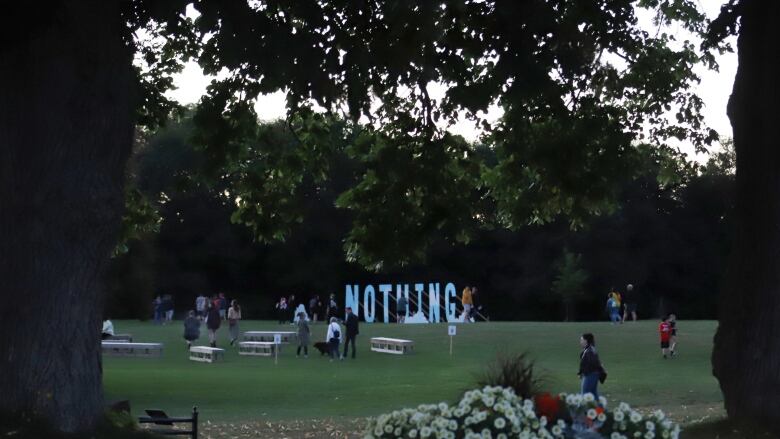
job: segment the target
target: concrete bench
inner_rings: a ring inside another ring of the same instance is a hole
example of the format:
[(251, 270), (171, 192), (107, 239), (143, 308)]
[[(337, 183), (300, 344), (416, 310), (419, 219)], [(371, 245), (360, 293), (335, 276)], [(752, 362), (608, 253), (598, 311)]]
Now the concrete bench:
[(224, 356), (225, 350), (220, 348), (216, 348), (204, 346), (194, 346), (190, 348), (190, 360), (194, 361), (205, 362), (210, 362), (210, 363), (221, 360), (224, 360)]
[(410, 340), (398, 339), (379, 337), (370, 338), (371, 350), (377, 352), (396, 354), (402, 355), (412, 353), (414, 349), (414, 342)]
[(131, 334), (116, 334), (114, 335), (109, 337), (104, 340), (105, 341), (120, 342), (133, 342), (133, 338)]
[(162, 355), (163, 345), (162, 343), (134, 343), (123, 341), (102, 341), (101, 345), (103, 355), (111, 356), (134, 357), (159, 357)]
[(281, 343), (286, 344), (295, 343), (297, 339), (297, 332), (287, 331), (248, 331), (243, 334), (245, 341), (258, 342), (274, 342), (274, 336), (277, 334), (281, 335)]
[(246, 342), (239, 342), (239, 355), (269, 356), (273, 356), (274, 354), (275, 344), (272, 342), (260, 342), (248, 341)]

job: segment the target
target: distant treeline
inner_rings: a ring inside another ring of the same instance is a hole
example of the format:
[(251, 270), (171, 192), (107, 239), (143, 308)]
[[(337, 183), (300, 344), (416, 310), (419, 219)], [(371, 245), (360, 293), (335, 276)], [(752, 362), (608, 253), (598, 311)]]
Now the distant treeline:
[(650, 161), (646, 171), (622, 187), (616, 212), (597, 217), (575, 230), (564, 219), (543, 225), (529, 225), (513, 231), (498, 228), (478, 231), (468, 244), (453, 244), (442, 239), (434, 244), (425, 263), (376, 274), (346, 260), (342, 242), (350, 227), (352, 213), (335, 207), (335, 201), (361, 171), (359, 164), (340, 153), (332, 158), (330, 177), (323, 183), (306, 178), (295, 196), (302, 213), (302, 221), (293, 227), (284, 242), (265, 244), (254, 242), (252, 233), (243, 225), (230, 223), (235, 208), (225, 188), (200, 183), (193, 175), (206, 158), (188, 145), (189, 122), (175, 122), (138, 146), (130, 170), (134, 186), (157, 207), (161, 221), (158, 233), (144, 233), (127, 244), (127, 251), (115, 257), (106, 280), (107, 289), (106, 314), (113, 318), (150, 318), (152, 299), (158, 294), (172, 294), (178, 316), (194, 307), (194, 299), (200, 292), (209, 295), (221, 292), (242, 302), (245, 319), (273, 318), (273, 304), (281, 295), (295, 294), (299, 300), (318, 293), (323, 300), (332, 292), (342, 302), (346, 283), (455, 282), (459, 292), (466, 285), (478, 286), (486, 315), (495, 320), (561, 320), (565, 313), (563, 302), (551, 289), (564, 249), (581, 256), (581, 268), (588, 276), (576, 301), (573, 318), (580, 320), (605, 319), (604, 305), (611, 286), (623, 292), (627, 283), (635, 284), (640, 296), (639, 318), (651, 318), (672, 310), (685, 319), (716, 318), (718, 284), (729, 252), (729, 220), (733, 188), (730, 149), (713, 157), (707, 165), (693, 168), (687, 175), (659, 184), (661, 170)]

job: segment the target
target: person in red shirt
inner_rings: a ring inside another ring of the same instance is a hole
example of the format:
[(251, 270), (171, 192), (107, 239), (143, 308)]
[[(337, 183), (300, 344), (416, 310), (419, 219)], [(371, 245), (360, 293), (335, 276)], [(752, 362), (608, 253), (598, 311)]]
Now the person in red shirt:
[(661, 343), (661, 347), (663, 358), (666, 360), (669, 352), (670, 341), (671, 335), (671, 326), (669, 323), (669, 318), (670, 317), (666, 316), (659, 326), (659, 331)]

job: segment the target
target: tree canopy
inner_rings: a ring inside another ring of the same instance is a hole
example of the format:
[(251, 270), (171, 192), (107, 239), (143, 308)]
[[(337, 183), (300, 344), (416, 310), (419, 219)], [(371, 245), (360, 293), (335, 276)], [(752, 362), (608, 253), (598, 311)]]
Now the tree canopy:
[[(171, 85), (170, 76), (187, 59), (196, 59), (206, 74), (218, 75), (196, 109), (197, 142), (206, 152), (212, 176), (243, 175), (243, 184), (232, 193), (238, 206), (235, 219), (248, 225), (260, 240), (283, 238), (290, 222), (301, 219), (284, 206), (303, 172), (327, 173), (325, 157), (335, 146), (347, 145), (354, 158), (370, 164), (356, 185), (339, 198), (339, 205), (357, 212), (344, 249), (350, 259), (378, 269), (423, 259), (432, 232), (444, 231), (452, 242), (468, 242), (477, 227), (486, 225), (516, 228), (526, 224), (550, 222), (563, 214), (575, 226), (591, 215), (614, 211), (619, 183), (637, 175), (637, 145), (642, 142), (673, 151), (673, 141), (687, 141), (702, 150), (718, 136), (702, 122), (702, 101), (690, 89), (699, 79), (692, 69), (698, 62), (715, 68), (714, 55), (660, 30), (672, 22), (700, 35), (707, 29), (707, 20), (689, 0), (564, 2), (554, 1), (451, 1), (416, 3), (344, 0), (340, 1), (250, 2), (193, 1), (187, 14), (188, 2), (127, 2), (130, 29), (144, 29), (146, 37), (134, 39), (145, 68), (141, 70), (147, 96), (141, 109), (141, 123), (155, 123), (173, 105), (162, 96)], [(288, 123), (299, 136), (296, 144), (285, 147), (263, 141), (269, 134), (259, 127), (253, 105), (260, 94), (285, 90), (288, 106)], [(485, 132), (482, 142), (495, 152), (495, 163), (483, 163), (475, 149), (444, 130), (461, 116), (476, 120)], [(638, 16), (643, 9), (653, 13), (660, 32), (653, 34), (641, 27)], [(482, 113), (495, 103), (504, 114), (496, 125), (483, 121)], [(446, 88), (442, 96), (432, 96), (429, 89), (436, 83)], [(348, 121), (334, 126), (333, 119), (340, 114)]]

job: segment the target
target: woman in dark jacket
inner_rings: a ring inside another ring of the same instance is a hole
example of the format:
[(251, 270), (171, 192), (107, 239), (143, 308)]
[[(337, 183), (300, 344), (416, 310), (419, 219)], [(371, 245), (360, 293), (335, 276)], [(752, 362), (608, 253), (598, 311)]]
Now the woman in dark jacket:
[(219, 313), (219, 309), (217, 305), (211, 304), (207, 312), (206, 323), (208, 330), (210, 346), (212, 347), (216, 347), (217, 331), (221, 324), (221, 318)]
[(580, 355), (580, 363), (578, 375), (581, 379), (581, 394), (591, 393), (597, 401), (599, 397), (597, 390), (598, 385), (603, 368), (595, 348), (595, 339), (592, 333), (586, 333), (581, 336), (580, 344), (583, 349)]
[(193, 341), (197, 340), (200, 335), (200, 326), (201, 322), (196, 317), (194, 311), (189, 311), (188, 316), (184, 322), (184, 338), (187, 343), (187, 348), (191, 347)]

